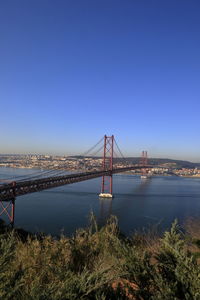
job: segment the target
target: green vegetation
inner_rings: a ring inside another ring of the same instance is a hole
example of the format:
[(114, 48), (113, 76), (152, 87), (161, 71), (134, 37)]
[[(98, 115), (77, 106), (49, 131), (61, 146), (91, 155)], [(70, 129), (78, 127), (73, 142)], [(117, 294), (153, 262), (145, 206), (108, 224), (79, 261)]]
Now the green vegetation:
[(200, 223), (193, 220), (187, 223), (185, 233), (181, 231), (176, 221), (172, 225), (171, 229), (160, 238), (151, 233), (141, 234), (136, 233), (130, 238), (126, 238), (120, 234), (115, 217), (111, 217), (103, 228), (98, 228), (95, 218), (91, 215), (91, 223), (88, 228), (78, 230), (72, 238), (62, 236), (58, 239), (48, 236), (29, 236), (1, 227), (0, 238), (0, 299), (26, 300), (54, 300), (93, 299), (97, 300), (128, 299), (144, 299), (163, 300), (178, 299), (183, 300), (200, 299), (200, 266), (198, 260), (200, 249)]

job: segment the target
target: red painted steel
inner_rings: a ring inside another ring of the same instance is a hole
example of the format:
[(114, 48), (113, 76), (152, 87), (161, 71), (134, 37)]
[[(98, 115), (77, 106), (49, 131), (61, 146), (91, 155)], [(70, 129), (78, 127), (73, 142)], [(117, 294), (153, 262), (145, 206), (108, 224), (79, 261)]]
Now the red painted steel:
[[(16, 182), (15, 191), (15, 197), (16, 197), (48, 189), (64, 185), (71, 184), (99, 177), (106, 176), (110, 176), (111, 174), (115, 174), (120, 173), (131, 170), (135, 170), (143, 168), (142, 166), (134, 165), (127, 167), (113, 168), (113, 171), (107, 170), (106, 171), (102, 170), (98, 171), (96, 170), (88, 172), (78, 173), (61, 176), (56, 176), (38, 179), (34, 180), (30, 180), (20, 181)], [(14, 197), (12, 184), (11, 183), (0, 186), (0, 201), (6, 202), (12, 200)], [(148, 166), (149, 169), (153, 166)]]
[[(109, 170), (109, 171), (113, 171), (113, 152), (114, 140), (114, 136), (106, 136), (105, 134), (104, 139), (104, 150), (103, 161), (102, 166), (104, 171)], [(113, 191), (113, 184), (112, 173), (109, 174), (111, 175), (104, 175), (102, 176), (102, 180), (101, 193), (108, 193), (112, 195)]]
[(15, 190), (16, 186), (16, 182), (12, 182), (11, 185), (11, 187), (13, 198), (7, 201), (6, 200), (6, 205), (3, 203), (5, 202), (0, 200), (0, 205), (1, 209), (0, 216), (4, 214), (5, 215), (8, 217), (10, 224), (13, 228), (14, 224), (15, 210), (15, 200), (16, 192)]
[[(140, 161), (140, 165), (143, 166), (147, 166), (148, 164), (148, 160), (147, 151), (142, 151), (142, 155)], [(147, 171), (147, 169), (145, 168), (141, 170), (141, 174), (144, 175), (146, 175)]]

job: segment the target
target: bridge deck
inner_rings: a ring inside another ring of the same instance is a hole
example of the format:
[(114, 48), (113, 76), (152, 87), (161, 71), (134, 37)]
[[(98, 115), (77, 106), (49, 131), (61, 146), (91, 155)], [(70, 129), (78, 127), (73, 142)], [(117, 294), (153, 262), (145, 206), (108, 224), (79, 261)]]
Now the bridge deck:
[(80, 173), (71, 174), (63, 176), (50, 177), (33, 180), (17, 181), (14, 187), (12, 183), (1, 185), (0, 187), (0, 201), (8, 201), (18, 196), (40, 191), (51, 188), (83, 181), (103, 176), (109, 176), (116, 173), (119, 173), (135, 169), (147, 168), (150, 166), (131, 166), (133, 167), (116, 168), (112, 170), (105, 170), (95, 171)]

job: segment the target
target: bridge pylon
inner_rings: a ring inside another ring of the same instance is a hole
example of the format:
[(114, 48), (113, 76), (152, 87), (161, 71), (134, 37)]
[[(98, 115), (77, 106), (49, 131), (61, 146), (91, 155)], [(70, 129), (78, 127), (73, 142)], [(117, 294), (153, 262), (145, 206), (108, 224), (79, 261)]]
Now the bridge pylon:
[(15, 190), (16, 182), (12, 182), (11, 185), (12, 194), (13, 198), (6, 201), (4, 201), (0, 200), (0, 207), (1, 211), (0, 212), (0, 216), (3, 215), (7, 216), (8, 220), (9, 218), (9, 223), (13, 229), (14, 225), (15, 211), (15, 197), (16, 195)]
[[(142, 151), (142, 155), (141, 157), (140, 164), (143, 166), (147, 166), (148, 164), (148, 160), (147, 151)], [(141, 169), (141, 178), (147, 178), (147, 170), (148, 169), (145, 168)]]
[(102, 176), (102, 179), (101, 192), (99, 195), (99, 197), (108, 198), (112, 198), (113, 196), (113, 180), (112, 176), (113, 164), (113, 155), (114, 139), (114, 135), (110, 136), (106, 136), (105, 134), (104, 139), (104, 149), (103, 158), (102, 167), (104, 171), (108, 171), (108, 174)]

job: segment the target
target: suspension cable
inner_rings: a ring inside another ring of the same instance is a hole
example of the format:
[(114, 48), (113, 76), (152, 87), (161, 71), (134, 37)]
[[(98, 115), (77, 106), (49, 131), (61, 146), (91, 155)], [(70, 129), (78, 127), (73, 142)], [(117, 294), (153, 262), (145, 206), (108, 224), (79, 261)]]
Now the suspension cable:
[[(53, 169), (34, 172), (30, 174), (24, 175), (19, 175), (5, 178), (6, 181), (8, 179), (20, 181), (25, 180), (33, 180), (44, 177), (45, 176), (56, 176), (59, 174), (61, 174), (67, 172), (67, 170), (61, 170), (61, 168), (66, 167), (65, 163), (64, 165), (60, 165), (57, 167)], [(80, 156), (84, 157), (92, 151), (103, 141), (104, 137), (103, 137), (93, 146), (88, 150), (81, 155)], [(103, 149), (103, 146), (101, 146), (101, 147), (97, 149), (95, 153), (92, 154), (93, 157)], [(84, 165), (85, 167), (85, 164)]]

